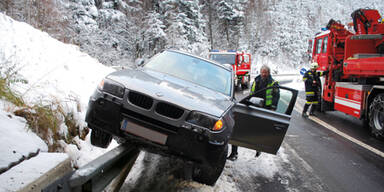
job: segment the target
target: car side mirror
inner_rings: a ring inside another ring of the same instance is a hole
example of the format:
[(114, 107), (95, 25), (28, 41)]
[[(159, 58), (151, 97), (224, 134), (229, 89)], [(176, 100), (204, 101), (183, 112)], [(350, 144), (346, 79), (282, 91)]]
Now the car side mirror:
[(259, 107), (263, 107), (264, 103), (264, 99), (262, 98), (256, 97), (252, 97), (249, 99), (249, 103), (253, 105), (254, 106)]
[(135, 63), (136, 67), (139, 67), (143, 65), (145, 61), (143, 58), (140, 58), (136, 59)]

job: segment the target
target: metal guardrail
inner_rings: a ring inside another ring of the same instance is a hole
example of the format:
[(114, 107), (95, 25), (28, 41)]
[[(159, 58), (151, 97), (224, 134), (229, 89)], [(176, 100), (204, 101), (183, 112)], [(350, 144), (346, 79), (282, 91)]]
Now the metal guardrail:
[(118, 191), (127, 176), (138, 156), (139, 150), (136, 148), (127, 144), (122, 144), (108, 152), (79, 169), (69, 173), (52, 183), (41, 191), (44, 192), (80, 192), (78, 191), (87, 192), (101, 191), (108, 186), (111, 191)]

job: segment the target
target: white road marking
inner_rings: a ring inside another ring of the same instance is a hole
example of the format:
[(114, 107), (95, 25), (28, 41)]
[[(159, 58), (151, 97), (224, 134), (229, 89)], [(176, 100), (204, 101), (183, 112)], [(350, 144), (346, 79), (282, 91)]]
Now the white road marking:
[(285, 144), (286, 149), (290, 151), (295, 157), (296, 158), (301, 162), (301, 166), (302, 164), (304, 168), (305, 169), (309, 172), (312, 173), (314, 172), (312, 168), (304, 159), (299, 156), (296, 152), (290, 145), (286, 143), (286, 146)]
[[(374, 153), (384, 158), (384, 153), (379, 150), (368, 145), (346, 134), (340, 131), (334, 127), (327, 123), (314, 116), (310, 116), (307, 118), (317, 123), (339, 135), (352, 142)], [(297, 101), (294, 109), (301, 114), (303, 110), (303, 109)], [(300, 103), (304, 103), (306, 102), (302, 99), (298, 97), (297, 100), (301, 100)]]

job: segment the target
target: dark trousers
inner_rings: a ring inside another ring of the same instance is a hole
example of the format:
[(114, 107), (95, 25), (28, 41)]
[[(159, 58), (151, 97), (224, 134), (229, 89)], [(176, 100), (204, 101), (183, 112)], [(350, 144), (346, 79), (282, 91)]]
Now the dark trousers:
[(312, 105), (310, 112), (310, 114), (313, 114), (317, 108), (317, 107), (319, 103), (319, 93), (317, 92), (316, 91), (314, 95), (307, 95), (306, 98), (306, 102), (304, 106), (303, 113), (303, 114), (306, 113), (310, 106)]
[(231, 152), (231, 154), (238, 154), (238, 151), (237, 153), (238, 149), (238, 146), (234, 145), (232, 145)]

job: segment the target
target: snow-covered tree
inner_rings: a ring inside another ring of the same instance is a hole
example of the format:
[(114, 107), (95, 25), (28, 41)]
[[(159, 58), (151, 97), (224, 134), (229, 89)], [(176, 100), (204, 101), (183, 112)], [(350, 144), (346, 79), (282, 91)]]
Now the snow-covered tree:
[(202, 52), (206, 47), (206, 43), (207, 39), (204, 31), (205, 23), (206, 23), (202, 15), (201, 16), (199, 1), (197, 0), (186, 1), (178, 0), (166, 0), (159, 3), (160, 12), (164, 17), (164, 24), (166, 25), (167, 41), (167, 47), (171, 47), (192, 52)]
[[(216, 12), (218, 19), (218, 26), (217, 31), (220, 35), (225, 34), (225, 38), (224, 42), (226, 42), (226, 49), (236, 49), (239, 47), (239, 43), (240, 31), (243, 25), (244, 18), (244, 14), (243, 9), (239, 0), (222, 0), (214, 2), (214, 7), (216, 8)], [(222, 40), (221, 43), (216, 45), (218, 46), (222, 45)], [(222, 46), (218, 48), (223, 48)]]
[(164, 31), (165, 27), (162, 20), (161, 21), (161, 16), (160, 14), (153, 11), (152, 12), (148, 12), (144, 22), (144, 25), (142, 29), (142, 41), (140, 41), (140, 45), (137, 45), (140, 47), (141, 53), (141, 54), (145, 53), (149, 56), (151, 56), (157, 53), (162, 50), (165, 46), (166, 40), (166, 35)]

